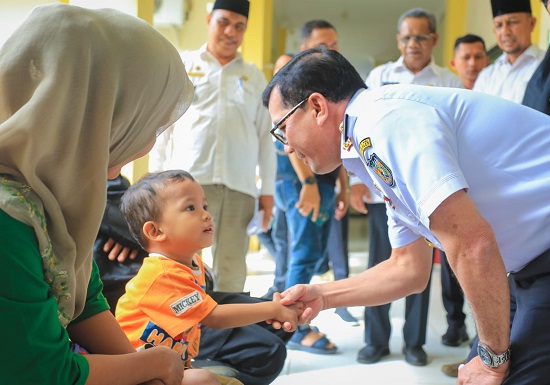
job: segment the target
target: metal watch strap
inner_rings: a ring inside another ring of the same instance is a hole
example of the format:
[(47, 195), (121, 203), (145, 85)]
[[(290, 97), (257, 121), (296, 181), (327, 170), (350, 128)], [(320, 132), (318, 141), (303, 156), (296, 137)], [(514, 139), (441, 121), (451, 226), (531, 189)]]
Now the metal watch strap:
[[(488, 346), (480, 342), (478, 344), (478, 353), (481, 358), (483, 363), (487, 366), (492, 368), (496, 368), (510, 360), (511, 356), (511, 346), (506, 351), (501, 354), (497, 354), (492, 351)], [(482, 357), (488, 355), (491, 361), (486, 363), (486, 360)]]

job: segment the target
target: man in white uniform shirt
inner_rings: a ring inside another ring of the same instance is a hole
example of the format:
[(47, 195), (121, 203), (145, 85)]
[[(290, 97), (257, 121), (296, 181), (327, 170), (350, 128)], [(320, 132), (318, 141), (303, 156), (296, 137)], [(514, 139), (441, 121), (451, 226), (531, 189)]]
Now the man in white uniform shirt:
[(550, 118), (545, 114), (498, 97), (465, 90), (409, 85), (394, 85), (366, 91), (360, 76), (350, 63), (337, 52), (323, 49), (312, 49), (299, 54), (277, 73), (263, 93), (263, 103), (268, 106), (274, 125), (271, 131), (278, 140), (284, 143), (286, 152), (295, 154), (319, 174), (329, 172), (342, 164), (385, 200), (389, 221), (389, 235), (393, 250), (390, 259), (347, 279), (319, 284), (297, 285), (282, 293), (281, 304), (300, 302), (305, 306), (299, 322), (309, 323), (321, 310), (343, 306), (376, 306), (424, 290), (428, 283), (432, 264), (432, 249), (426, 241), (444, 250), (471, 306), (480, 341), (475, 343), (467, 364), (459, 370), (458, 384), (547, 385), (550, 363), (550, 332), (547, 325), (550, 317), (550, 156)]
[(531, 35), (536, 23), (536, 18), (532, 16), (530, 0), (491, 0), (493, 19), (493, 31), (497, 39), (498, 46), (502, 49), (503, 53), (494, 63), (483, 70), (478, 77), (474, 85), (473, 90), (499, 96), (517, 103), (522, 102), (527, 84), (546, 53), (531, 42)]
[[(159, 137), (150, 157), (150, 169), (154, 171), (170, 169), (183, 169), (189, 171), (204, 188), (210, 211), (216, 225), (212, 251), (213, 255), (213, 268), (218, 281), (218, 291), (239, 292), (243, 290), (246, 277), (246, 255), (248, 248), (247, 226), (254, 215), (256, 199), (258, 195), (256, 184), (256, 167), (259, 166), (259, 175), (262, 181), (258, 208), (268, 214), (272, 213), (276, 166), (275, 152), (269, 130), (269, 115), (261, 103), (261, 93), (267, 83), (263, 74), (254, 64), (245, 63), (237, 50), (241, 44), (247, 27), (249, 4), (248, 0), (217, 0), (207, 18), (208, 28), (208, 42), (198, 50), (183, 53), (182, 58), (189, 76), (195, 87), (195, 98), (186, 115), (164, 134)], [(263, 229), (267, 229), (270, 215), (264, 215)]]
[[(366, 80), (367, 88), (375, 88), (390, 84), (415, 84), (427, 86), (435, 86), (464, 88), (459, 78), (446, 68), (438, 66), (434, 61), (432, 52), (438, 41), (435, 14), (420, 8), (414, 8), (402, 14), (398, 20), (396, 37), (401, 56), (396, 62), (391, 62), (374, 68), (369, 74)], [(387, 219), (384, 201), (369, 192), (367, 187), (356, 178), (352, 178), (350, 192), (351, 196), (350, 200), (356, 210), (364, 213), (369, 212), (369, 255), (368, 268), (390, 258), (391, 248), (387, 233)], [(423, 348), (426, 340), (427, 319), (428, 315), (430, 284), (422, 293), (406, 297), (405, 323), (403, 328), (405, 361), (413, 365), (422, 366), (427, 364), (427, 356)], [(389, 355), (389, 342), (391, 334), (390, 304), (373, 307), (365, 307), (364, 339), (367, 345), (360, 350), (357, 358), (359, 362), (369, 364), (377, 362), (383, 357)], [(372, 197), (367, 202), (367, 210), (363, 203), (364, 197)]]

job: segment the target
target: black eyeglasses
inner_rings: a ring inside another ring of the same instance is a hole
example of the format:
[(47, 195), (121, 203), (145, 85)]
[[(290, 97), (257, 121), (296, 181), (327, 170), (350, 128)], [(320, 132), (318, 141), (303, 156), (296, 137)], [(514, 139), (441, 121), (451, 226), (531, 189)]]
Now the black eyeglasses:
[(283, 118), (278, 121), (280, 122), (275, 123), (270, 131), (271, 134), (279, 141), (284, 145), (288, 145), (288, 142), (283, 131), (279, 128), (298, 108), (310, 98), (308, 97), (307, 97), (304, 99), (292, 108)]
[(414, 39), (417, 43), (421, 44), (425, 43), (433, 37), (434, 33), (431, 33), (427, 35), (411, 35), (403, 36), (399, 38), (402, 44), (407, 45), (410, 41)]

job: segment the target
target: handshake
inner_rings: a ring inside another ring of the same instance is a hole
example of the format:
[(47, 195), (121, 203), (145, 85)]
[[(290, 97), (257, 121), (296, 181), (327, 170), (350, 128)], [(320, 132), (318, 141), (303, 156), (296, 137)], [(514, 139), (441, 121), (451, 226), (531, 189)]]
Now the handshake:
[(286, 290), (282, 293), (274, 293), (272, 305), (273, 304), (275, 312), (275, 316), (265, 321), (277, 329), (282, 329), (288, 332), (293, 332), (300, 324), (308, 324), (325, 307), (321, 285), (306, 285), (300, 284), (292, 287)]

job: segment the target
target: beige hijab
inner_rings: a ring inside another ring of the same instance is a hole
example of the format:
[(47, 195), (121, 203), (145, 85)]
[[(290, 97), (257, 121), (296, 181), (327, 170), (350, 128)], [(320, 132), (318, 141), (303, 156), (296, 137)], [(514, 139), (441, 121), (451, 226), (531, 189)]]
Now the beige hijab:
[(152, 143), (157, 135), (179, 118), (190, 105), (193, 95), (193, 89), (177, 51), (169, 42), (150, 26), (137, 18), (112, 10), (89, 10), (61, 3), (36, 7), (0, 50), (0, 175), (0, 208), (15, 218), (35, 228), (43, 261), (45, 277), (57, 301), (60, 320), (64, 326), (83, 311), (92, 263), (92, 246), (98, 230), (106, 202), (107, 168), (121, 165)]

